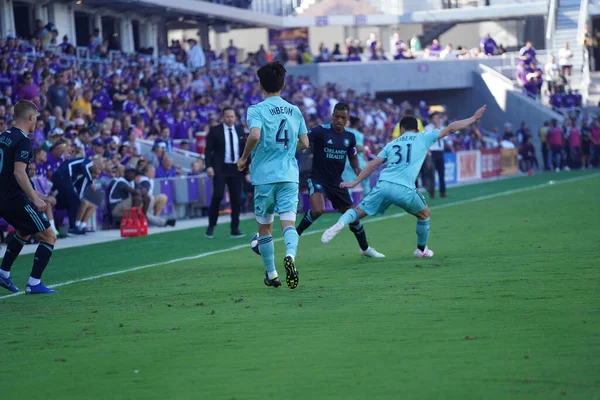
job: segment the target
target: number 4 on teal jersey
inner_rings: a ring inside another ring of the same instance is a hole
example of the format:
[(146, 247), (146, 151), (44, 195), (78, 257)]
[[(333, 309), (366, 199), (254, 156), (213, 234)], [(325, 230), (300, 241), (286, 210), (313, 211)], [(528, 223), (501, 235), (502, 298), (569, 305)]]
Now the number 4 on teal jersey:
[(288, 149), (289, 138), (287, 129), (285, 129), (286, 121), (287, 123), (286, 119), (282, 119), (279, 125), (276, 135), (276, 142), (279, 143), (283, 143), (286, 150)]

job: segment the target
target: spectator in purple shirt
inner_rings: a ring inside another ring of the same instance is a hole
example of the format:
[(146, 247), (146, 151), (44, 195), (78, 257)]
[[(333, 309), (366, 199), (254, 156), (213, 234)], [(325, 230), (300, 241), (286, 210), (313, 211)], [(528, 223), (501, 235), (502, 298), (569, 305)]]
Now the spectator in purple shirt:
[(173, 131), (173, 135), (172, 135), (174, 139), (192, 139), (192, 133), (190, 123), (185, 117), (184, 119), (184, 113), (182, 109), (178, 109), (175, 115), (175, 121)]
[(50, 152), (47, 153), (47, 157), (46, 166), (48, 170), (48, 178), (50, 179), (54, 171), (61, 165), (64, 160), (65, 153), (67, 149), (67, 144), (64, 140), (60, 139), (50, 148)]
[(524, 61), (525, 64), (529, 64), (533, 61), (535, 60), (536, 55), (536, 51), (533, 47), (531, 42), (528, 41), (524, 47), (520, 49), (519, 53), (520, 55), (520, 60)]
[(163, 156), (160, 166), (156, 170), (156, 178), (165, 178), (176, 177), (177, 173), (176, 169), (172, 160), (169, 156)]
[(432, 44), (429, 46), (430, 54), (433, 57), (438, 57), (442, 49), (438, 39), (433, 39)]
[(128, 91), (127, 98), (123, 104), (123, 113), (127, 115), (133, 116), (133, 115), (137, 114), (138, 109), (136, 92), (132, 89)]
[(18, 95), (18, 100), (28, 100), (30, 101), (39, 96), (39, 87), (33, 83), (33, 77), (31, 73), (27, 71), (23, 77), (24, 82), (21, 86)]
[(562, 99), (564, 107), (569, 108), (576, 107), (577, 99), (577, 97), (573, 94), (572, 90), (568, 90), (568, 94), (563, 95)]
[(229, 45), (226, 50), (228, 64), (237, 64), (237, 60), (238, 50), (234, 45), (232, 40), (230, 40)]
[(490, 34), (489, 33), (481, 40), (480, 45), (480, 49), (487, 55), (494, 55), (498, 47), (495, 41), (492, 39)]
[(516, 73), (516, 78), (520, 86), (523, 87), (528, 82), (527, 79), (527, 74), (528, 72), (524, 64), (520, 64), (517, 66)]
[(551, 104), (553, 108), (557, 109), (562, 108), (563, 104), (562, 103), (562, 94), (554, 92), (550, 97), (550, 104)]
[(93, 111), (95, 118), (94, 118), (96, 123), (102, 123), (106, 119), (113, 108), (113, 103), (107, 91), (103, 87), (101, 80), (97, 80), (94, 86), (94, 91), (95, 95), (92, 99), (92, 105)]

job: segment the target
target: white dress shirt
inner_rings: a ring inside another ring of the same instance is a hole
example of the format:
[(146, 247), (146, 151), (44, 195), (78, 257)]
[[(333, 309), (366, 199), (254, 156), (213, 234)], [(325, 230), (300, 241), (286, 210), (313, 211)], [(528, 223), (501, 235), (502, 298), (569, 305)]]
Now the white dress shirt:
[[(447, 139), (445, 138), (440, 138), (442, 139), (439, 139), (430, 147), (430, 151), (444, 151), (444, 146)], [(434, 125), (432, 124), (428, 124), (428, 125), (424, 127), (424, 132), (428, 132), (432, 131), (436, 129)], [(439, 129), (443, 129), (443, 127)]]
[[(230, 127), (223, 123), (224, 130), (225, 142), (225, 155), (224, 162), (230, 164), (235, 164), (239, 158), (239, 138), (234, 125)], [(234, 154), (231, 154), (230, 134), (229, 133), (231, 128), (233, 136), (233, 144)]]

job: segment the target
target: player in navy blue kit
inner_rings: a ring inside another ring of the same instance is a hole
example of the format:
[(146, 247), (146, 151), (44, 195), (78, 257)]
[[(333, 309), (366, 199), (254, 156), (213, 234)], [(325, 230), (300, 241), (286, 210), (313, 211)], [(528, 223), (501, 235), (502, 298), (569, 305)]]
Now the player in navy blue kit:
[[(316, 127), (309, 132), (309, 138), (313, 152), (313, 160), (308, 182), (311, 208), (305, 215), (296, 229), (300, 236), (325, 210), (325, 198), (329, 199), (335, 209), (339, 210), (343, 214), (354, 206), (349, 190), (340, 188), (347, 158), (357, 175), (361, 172), (356, 149), (356, 140), (354, 134), (345, 128), (350, 117), (348, 103), (336, 103), (332, 117), (332, 123)], [(349, 227), (356, 237), (364, 257), (381, 258), (385, 256), (372, 248), (368, 244), (363, 225), (358, 221)]]
[(12, 292), (18, 292), (18, 288), (13, 284), (10, 275), (11, 267), (25, 244), (32, 234), (40, 241), (35, 254), (32, 271), (26, 287), (26, 294), (44, 294), (57, 292), (46, 287), (41, 281), (41, 277), (53, 253), (56, 237), (44, 212), (48, 206), (46, 202), (40, 198), (34, 189), (28, 175), (29, 164), (33, 156), (31, 142), (27, 135), (35, 130), (38, 110), (34, 103), (27, 101), (19, 101), (14, 108), (14, 127), (0, 134), (0, 216), (16, 229), (15, 235), (8, 241), (5, 255), (0, 266), (0, 286), (5, 288)]

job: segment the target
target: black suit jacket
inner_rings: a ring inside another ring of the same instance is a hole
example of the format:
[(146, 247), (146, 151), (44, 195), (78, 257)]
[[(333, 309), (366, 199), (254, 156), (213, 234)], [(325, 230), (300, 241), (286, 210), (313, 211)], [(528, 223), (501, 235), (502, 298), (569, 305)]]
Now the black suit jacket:
[[(225, 163), (225, 134), (229, 135), (229, 131), (225, 132), (224, 125), (220, 124), (211, 128), (207, 137), (207, 141), (205, 151), (205, 164), (207, 169), (211, 167), (214, 169), (215, 175), (220, 175), (223, 171)], [(235, 132), (238, 136), (239, 152), (240, 157), (243, 153), (246, 142), (246, 135), (243, 126), (239, 125), (235, 125)]]

